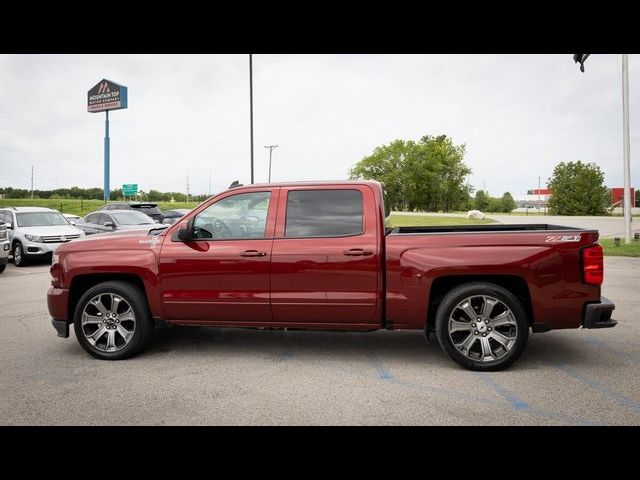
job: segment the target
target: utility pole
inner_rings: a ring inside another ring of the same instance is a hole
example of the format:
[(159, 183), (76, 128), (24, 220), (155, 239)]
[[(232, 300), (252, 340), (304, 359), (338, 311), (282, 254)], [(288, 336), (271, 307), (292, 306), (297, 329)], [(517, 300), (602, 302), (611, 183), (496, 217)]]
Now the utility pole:
[(186, 188), (186, 201), (189, 202), (189, 192), (190, 194), (189, 187), (189, 176), (187, 173)]
[(263, 147), (269, 149), (269, 168), (268, 183), (271, 183), (271, 174), (272, 156), (272, 152), (276, 147), (277, 149), (278, 145), (269, 145)]
[(253, 129), (253, 92), (252, 69), (252, 54), (249, 54), (249, 69), (250, 91), (250, 139), (251, 161), (251, 184), (255, 183), (254, 182), (254, 152)]
[(623, 110), (623, 139), (624, 161), (624, 210), (625, 232), (625, 243), (631, 243), (631, 214), (630, 183), (630, 148), (629, 125), (629, 87), (628, 64), (628, 54), (622, 54), (622, 88)]
[(33, 199), (34, 195), (33, 188), (34, 190), (34, 168), (32, 164), (31, 173), (31, 199)]

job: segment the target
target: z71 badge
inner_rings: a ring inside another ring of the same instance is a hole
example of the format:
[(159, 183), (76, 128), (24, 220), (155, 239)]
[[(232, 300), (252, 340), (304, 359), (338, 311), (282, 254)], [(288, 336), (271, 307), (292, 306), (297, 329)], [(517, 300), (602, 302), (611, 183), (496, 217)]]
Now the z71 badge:
[(547, 236), (546, 243), (561, 242), (579, 242), (581, 239), (581, 235), (569, 235), (567, 236)]

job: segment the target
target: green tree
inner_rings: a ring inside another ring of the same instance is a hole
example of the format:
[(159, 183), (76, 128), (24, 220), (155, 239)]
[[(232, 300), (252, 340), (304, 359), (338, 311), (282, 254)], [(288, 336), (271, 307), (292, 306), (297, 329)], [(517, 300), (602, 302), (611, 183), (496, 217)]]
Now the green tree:
[(490, 198), (486, 192), (482, 190), (478, 190), (476, 193), (473, 204), (474, 209), (481, 211), (487, 211), (490, 202)]
[(580, 161), (572, 161), (570, 162), (562, 162), (555, 167), (553, 174), (547, 185), (554, 192), (548, 202), (550, 215), (609, 215), (611, 211), (611, 198), (610, 193), (604, 182), (604, 174), (595, 163), (584, 163)]
[(387, 145), (376, 148), (373, 153), (360, 161), (350, 170), (350, 178), (357, 179), (377, 180), (384, 183), (388, 203), (393, 210), (411, 210), (446, 211), (464, 208), (472, 190), (465, 180), (472, 170), (464, 163), (465, 145), (456, 145), (445, 134), (436, 137), (425, 135), (418, 142), (401, 140), (396, 140)]
[(501, 200), (501, 207), (502, 207), (500, 211), (505, 213), (509, 213), (517, 207), (516, 203), (512, 196), (509, 192), (505, 192), (502, 197)]
[(350, 178), (354, 179), (377, 180), (385, 184), (385, 191), (387, 202), (392, 210), (403, 210), (408, 208), (406, 194), (406, 190), (404, 186), (402, 177), (405, 173), (406, 155), (412, 149), (402, 140), (395, 140), (389, 144), (380, 147), (376, 147), (371, 155), (364, 158), (353, 167), (350, 172)]
[(147, 197), (148, 200), (154, 202), (162, 201), (163, 199), (163, 194), (157, 190), (151, 189), (148, 194)]

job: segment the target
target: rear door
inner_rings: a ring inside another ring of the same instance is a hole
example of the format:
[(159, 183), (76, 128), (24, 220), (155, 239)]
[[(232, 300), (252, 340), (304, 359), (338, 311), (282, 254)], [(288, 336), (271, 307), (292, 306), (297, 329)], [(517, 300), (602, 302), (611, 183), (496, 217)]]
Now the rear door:
[(378, 325), (376, 310), (378, 300), (378, 274), (381, 254), (378, 250), (376, 213), (373, 191), (366, 185), (349, 185), (343, 187), (309, 186), (281, 188), (275, 239), (272, 254), (271, 277), (271, 303), (274, 320), (278, 322), (311, 325), (349, 324), (363, 326)]

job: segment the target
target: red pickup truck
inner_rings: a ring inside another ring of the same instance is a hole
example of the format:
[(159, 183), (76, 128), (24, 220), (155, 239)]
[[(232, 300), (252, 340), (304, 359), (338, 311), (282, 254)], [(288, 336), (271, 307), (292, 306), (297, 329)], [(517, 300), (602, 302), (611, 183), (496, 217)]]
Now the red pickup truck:
[(87, 353), (102, 359), (124, 359), (141, 351), (150, 340), (155, 323), (162, 322), (173, 325), (344, 330), (361, 331), (413, 329), (436, 334), (440, 346), (455, 362), (474, 370), (499, 370), (511, 364), (524, 350), (529, 333), (568, 328), (603, 328), (616, 326), (611, 314), (615, 306), (600, 294), (603, 277), (603, 256), (596, 231), (542, 224), (387, 228), (383, 186), (376, 181), (265, 184), (234, 187), (205, 201), (171, 227), (96, 235), (60, 246), (53, 258), (48, 306), (57, 335), (67, 338), (71, 322), (78, 340)]

